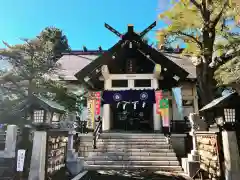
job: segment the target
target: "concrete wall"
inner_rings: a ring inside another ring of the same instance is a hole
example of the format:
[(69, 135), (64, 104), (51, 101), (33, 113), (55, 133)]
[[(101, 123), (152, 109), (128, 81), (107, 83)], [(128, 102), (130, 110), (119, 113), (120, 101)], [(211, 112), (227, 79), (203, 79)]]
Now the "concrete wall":
[(178, 158), (181, 158), (186, 156), (188, 147), (187, 146), (187, 135), (185, 134), (172, 134), (171, 137), (171, 143), (175, 152), (176, 153)]

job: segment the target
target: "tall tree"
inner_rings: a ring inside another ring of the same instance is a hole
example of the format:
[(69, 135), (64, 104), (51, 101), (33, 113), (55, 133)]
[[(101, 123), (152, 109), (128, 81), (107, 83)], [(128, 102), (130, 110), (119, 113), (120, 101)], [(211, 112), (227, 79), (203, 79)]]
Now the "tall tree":
[(22, 44), (11, 46), (5, 42), (4, 43), (7, 48), (1, 51), (0, 50), (0, 55), (5, 58), (8, 58), (8, 60), (12, 66), (12, 70), (7, 73), (3, 74), (0, 78), (0, 86), (5, 98), (1, 107), (1, 118), (7, 117), (13, 114), (18, 114), (19, 111), (24, 111), (19, 109), (21, 107), (27, 108), (28, 104), (25, 104), (32, 101), (32, 97), (40, 94), (49, 98), (58, 101), (64, 105), (68, 108), (75, 108), (75, 100), (73, 95), (68, 93), (62, 81), (54, 81), (49, 78), (46, 74), (52, 74), (58, 69), (59, 65), (54, 62), (54, 55), (53, 43), (44, 39), (40, 38), (35, 38), (34, 40), (30, 40), (24, 39)]
[(40, 39), (44, 42), (49, 43), (47, 42), (51, 42), (53, 54), (54, 61), (57, 61), (60, 56), (61, 58), (61, 55), (63, 52), (70, 51), (70, 46), (69, 48), (68, 40), (66, 36), (61, 30), (55, 27), (46, 27), (40, 34), (38, 37)]
[(217, 62), (218, 58), (214, 55), (217, 52), (221, 52), (215, 48), (216, 40), (221, 37), (222, 32), (226, 32), (230, 31), (233, 27), (233, 23), (229, 23), (238, 19), (238, 8), (234, 1), (228, 0), (177, 0), (173, 1), (172, 8), (166, 11), (159, 15), (159, 18), (164, 20), (168, 25), (168, 27), (159, 31), (158, 34), (159, 45), (170, 41), (171, 42), (178, 40), (182, 41), (187, 45), (183, 53), (193, 56), (192, 60), (197, 70), (197, 78), (199, 89), (199, 93), (201, 100), (203, 106), (208, 103), (214, 99), (214, 95), (215, 87), (216, 83), (214, 79), (214, 72), (217, 67), (224, 62)]

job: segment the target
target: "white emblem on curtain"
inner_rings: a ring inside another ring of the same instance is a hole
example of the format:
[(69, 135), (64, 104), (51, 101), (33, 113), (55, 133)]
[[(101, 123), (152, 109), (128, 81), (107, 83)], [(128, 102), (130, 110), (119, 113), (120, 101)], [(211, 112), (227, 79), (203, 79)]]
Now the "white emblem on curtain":
[(140, 95), (140, 99), (143, 100), (149, 99), (148, 98), (148, 94), (146, 92), (142, 92)]
[(116, 92), (113, 96), (113, 99), (116, 101), (121, 101), (122, 99), (122, 98), (121, 94), (117, 93)]

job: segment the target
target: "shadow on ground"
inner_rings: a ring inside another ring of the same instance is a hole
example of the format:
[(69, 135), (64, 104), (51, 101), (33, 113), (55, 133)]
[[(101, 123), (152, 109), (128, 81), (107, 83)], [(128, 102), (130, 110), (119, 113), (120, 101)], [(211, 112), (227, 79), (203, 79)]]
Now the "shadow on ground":
[(138, 179), (145, 180), (189, 180), (179, 175), (174, 175), (170, 173), (163, 173), (159, 172), (159, 173), (147, 171), (89, 171), (83, 179), (84, 180), (134, 180)]

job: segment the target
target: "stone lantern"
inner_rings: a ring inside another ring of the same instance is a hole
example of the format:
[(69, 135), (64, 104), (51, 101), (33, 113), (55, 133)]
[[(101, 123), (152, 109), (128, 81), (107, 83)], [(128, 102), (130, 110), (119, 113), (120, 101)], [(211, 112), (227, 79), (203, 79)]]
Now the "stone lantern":
[(210, 103), (203, 107), (200, 111), (201, 112), (209, 112), (213, 114), (214, 116), (213, 122), (215, 122), (218, 126), (220, 130), (221, 134), (224, 158), (224, 169), (225, 179), (234, 180), (235, 180), (239, 179), (240, 173), (240, 162), (239, 151), (238, 140), (240, 135), (239, 135), (238, 131), (239, 133), (240, 108), (240, 97), (238, 93), (236, 92), (232, 92), (214, 100)]
[(32, 125), (36, 127), (37, 128), (41, 128), (39, 129), (45, 128), (49, 129), (49, 128), (53, 129), (60, 128), (60, 121), (62, 121), (64, 120), (66, 111), (64, 107), (53, 101), (47, 99), (43, 97), (35, 97), (33, 102), (31, 105), (30, 112), (32, 121)]
[(234, 131), (238, 124), (238, 122), (240, 119), (240, 96), (235, 92), (231, 93), (230, 93), (223, 96), (214, 100), (205, 106), (200, 110), (200, 113), (205, 112), (212, 113), (214, 118), (213, 119), (213, 120), (206, 119), (208, 122), (208, 124), (212, 122), (217, 124), (222, 130)]
[(34, 132), (31, 163), (29, 175), (30, 179), (35, 179), (36, 177), (41, 180), (51, 178), (55, 176), (62, 171), (62, 169), (66, 166), (66, 162), (68, 146), (68, 127), (65, 122), (66, 122), (65, 117), (66, 112), (64, 107), (57, 103), (53, 101), (47, 99), (43, 97), (34, 97), (29, 109), (31, 114), (32, 124), (36, 129)]

